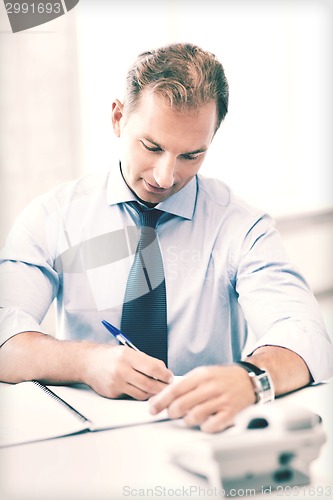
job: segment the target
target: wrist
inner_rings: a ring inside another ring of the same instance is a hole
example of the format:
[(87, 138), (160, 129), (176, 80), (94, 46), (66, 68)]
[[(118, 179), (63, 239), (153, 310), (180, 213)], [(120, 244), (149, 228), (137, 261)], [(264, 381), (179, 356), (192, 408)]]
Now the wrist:
[(91, 386), (92, 382), (95, 380), (99, 365), (98, 357), (100, 352), (103, 348), (103, 344), (99, 344), (86, 341), (80, 343), (82, 348), (78, 350), (77, 354), (81, 360), (78, 360), (78, 370), (77, 374), (81, 384), (82, 383)]
[(268, 371), (264, 368), (259, 367), (247, 361), (241, 361), (234, 364), (243, 368), (247, 372), (252, 384), (255, 396), (255, 404), (259, 403), (263, 404), (271, 401), (275, 399), (275, 394), (273, 382), (271, 377)]

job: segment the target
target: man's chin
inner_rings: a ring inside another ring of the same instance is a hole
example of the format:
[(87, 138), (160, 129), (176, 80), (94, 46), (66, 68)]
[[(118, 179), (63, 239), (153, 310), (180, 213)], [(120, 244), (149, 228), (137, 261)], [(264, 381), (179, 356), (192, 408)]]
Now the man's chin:
[(157, 192), (152, 192), (149, 190), (143, 189), (145, 190), (139, 190), (135, 193), (139, 200), (146, 204), (152, 205), (156, 205), (164, 201), (175, 193), (174, 189), (169, 189)]
[(136, 195), (140, 202), (141, 202), (149, 206), (153, 207), (167, 199), (167, 198), (172, 195), (166, 196), (153, 196), (145, 194), (141, 196), (140, 197), (137, 193)]

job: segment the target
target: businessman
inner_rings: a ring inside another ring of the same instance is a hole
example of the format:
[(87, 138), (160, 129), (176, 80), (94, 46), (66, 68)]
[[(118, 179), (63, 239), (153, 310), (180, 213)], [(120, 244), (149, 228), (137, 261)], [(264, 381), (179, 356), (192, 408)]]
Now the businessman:
[[(287, 261), (279, 235), (270, 216), (237, 198), (223, 182), (203, 177), (199, 172), (213, 139), (228, 111), (228, 85), (222, 65), (214, 55), (190, 44), (175, 44), (141, 54), (128, 71), (124, 96), (112, 104), (112, 128), (119, 141), (120, 160), (106, 173), (91, 174), (59, 187), (34, 201), (18, 218), (1, 253), (1, 326), (0, 379), (12, 383), (31, 379), (60, 384), (78, 382), (87, 384), (100, 394), (112, 398), (125, 394), (141, 400), (150, 398), (153, 414), (167, 408), (171, 418), (183, 417), (188, 425), (199, 425), (204, 432), (216, 432), (230, 425), (238, 412), (247, 406), (333, 376), (333, 349), (322, 320), (318, 305), (302, 276)], [(54, 298), (57, 302), (57, 338), (42, 330), (40, 324)], [(104, 319), (129, 337), (137, 349), (119, 345), (102, 324)], [(257, 339), (245, 357), (241, 358), (249, 324)], [(185, 375), (180, 381), (172, 383), (174, 375)]]

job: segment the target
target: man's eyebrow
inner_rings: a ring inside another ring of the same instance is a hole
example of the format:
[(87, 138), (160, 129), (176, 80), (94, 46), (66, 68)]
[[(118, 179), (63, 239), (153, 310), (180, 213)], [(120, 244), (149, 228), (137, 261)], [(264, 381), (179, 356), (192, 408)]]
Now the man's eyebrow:
[(208, 148), (204, 147), (203, 147), (201, 148), (200, 148), (196, 150), (185, 153), (182, 154), (193, 155), (206, 152)]
[[(207, 151), (208, 149), (207, 147), (203, 147), (193, 151), (181, 153), (184, 155), (193, 155), (203, 153)], [(156, 147), (162, 149), (164, 149), (163, 146), (162, 146), (148, 136), (146, 136), (145, 139)]]
[(145, 139), (152, 144), (157, 147), (163, 149), (163, 147), (155, 141), (148, 136), (146, 136)]

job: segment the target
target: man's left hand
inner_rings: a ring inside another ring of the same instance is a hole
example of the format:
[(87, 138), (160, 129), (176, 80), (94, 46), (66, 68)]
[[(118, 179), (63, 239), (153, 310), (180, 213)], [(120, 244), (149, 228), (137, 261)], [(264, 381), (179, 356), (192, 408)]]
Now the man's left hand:
[(195, 368), (187, 374), (179, 381), (173, 383), (154, 396), (150, 400), (152, 414), (156, 414), (166, 408), (171, 419), (183, 418), (185, 423), (189, 426), (200, 426), (201, 430), (209, 433), (218, 432), (232, 425), (238, 412), (255, 402), (254, 390), (248, 374), (242, 367), (232, 365), (230, 366), (206, 366)]

